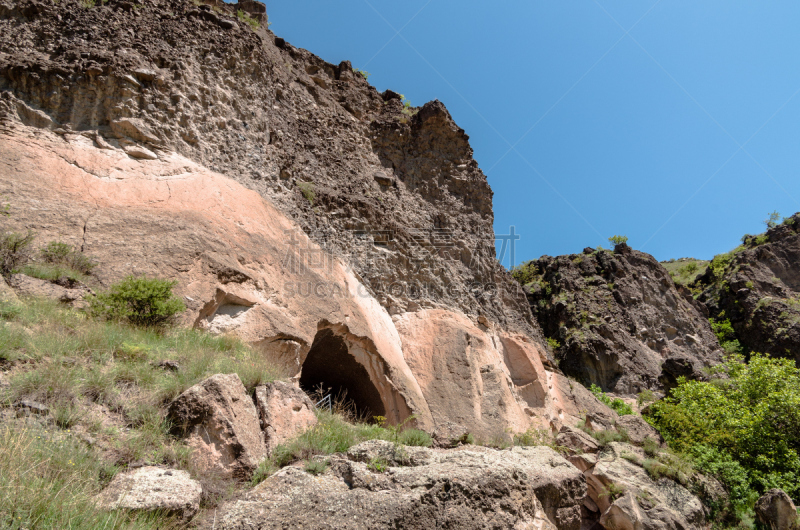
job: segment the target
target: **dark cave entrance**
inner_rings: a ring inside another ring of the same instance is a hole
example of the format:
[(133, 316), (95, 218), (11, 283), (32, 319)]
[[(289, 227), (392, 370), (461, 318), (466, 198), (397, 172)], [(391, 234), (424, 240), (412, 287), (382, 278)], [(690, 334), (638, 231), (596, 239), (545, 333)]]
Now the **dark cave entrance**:
[(344, 340), (328, 328), (318, 332), (302, 367), (300, 386), (306, 393), (312, 393), (322, 388), (325, 394), (331, 393), (334, 400), (346, 395), (346, 401), (350, 402), (359, 418), (369, 421), (375, 416), (385, 416), (386, 412), (379, 392), (371, 380), (365, 367), (356, 361), (355, 357), (350, 354)]

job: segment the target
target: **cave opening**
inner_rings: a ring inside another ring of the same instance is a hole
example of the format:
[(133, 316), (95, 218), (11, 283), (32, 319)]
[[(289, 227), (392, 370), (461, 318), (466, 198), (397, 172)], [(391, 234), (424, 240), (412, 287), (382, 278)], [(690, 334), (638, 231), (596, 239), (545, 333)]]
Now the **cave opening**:
[(322, 390), (323, 395), (331, 394), (334, 400), (343, 398), (353, 409), (358, 418), (370, 421), (375, 416), (385, 416), (386, 412), (379, 391), (372, 382), (366, 369), (349, 351), (344, 339), (327, 328), (317, 333), (302, 367), (300, 385), (303, 390), (310, 394)]

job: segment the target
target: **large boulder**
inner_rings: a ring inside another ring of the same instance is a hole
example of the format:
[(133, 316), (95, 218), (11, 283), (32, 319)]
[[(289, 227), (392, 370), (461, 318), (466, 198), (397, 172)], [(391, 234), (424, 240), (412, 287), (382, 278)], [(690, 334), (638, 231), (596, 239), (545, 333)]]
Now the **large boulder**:
[(199, 482), (190, 478), (189, 472), (149, 466), (118, 474), (97, 497), (98, 504), (105, 509), (111, 510), (122, 509), (134, 511), (159, 512), (165, 515), (175, 515), (188, 520), (198, 512), (202, 494), (202, 488)]
[[(401, 529), (456, 528), (464, 529), (503, 528), (553, 530), (578, 530), (580, 526), (580, 504), (585, 494), (585, 486), (582, 474), (551, 449), (542, 447), (498, 451), (479, 447), (442, 451), (420, 448), (401, 448), (387, 442), (367, 442), (365, 447), (353, 447), (347, 455), (330, 457), (330, 468), (323, 474), (315, 477), (296, 467), (284, 468), (240, 499), (222, 505), (216, 524), (220, 529), (321, 528), (396, 528)], [(385, 470), (375, 464), (376, 458), (405, 452), (409, 453), (405, 467), (384, 459)]]
[(237, 374), (218, 374), (208, 378), (185, 391), (169, 405), (168, 414), (174, 433), (185, 437), (187, 445), (192, 448), (192, 462), (201, 470), (211, 472), (223, 477), (230, 477), (247, 480), (260, 462), (267, 454), (257, 412), (253, 402)]
[(628, 436), (630, 442), (641, 446), (645, 440), (650, 439), (659, 444), (663, 443), (663, 439), (658, 431), (644, 420), (642, 417), (636, 414), (620, 415), (616, 422), (617, 429), (624, 429)]
[(681, 530), (700, 529), (705, 527), (705, 514), (702, 502), (684, 486), (673, 480), (665, 477), (654, 481), (638, 463), (644, 459), (642, 450), (626, 443), (612, 442), (602, 449), (595, 459), (584, 459), (583, 472), (587, 482), (588, 494), (584, 502), (587, 520), (595, 520), (606, 528), (637, 530)]
[(255, 390), (255, 403), (260, 419), (265, 441), (267, 452), (271, 453), (276, 446), (300, 434), (317, 423), (314, 405), (303, 391), (288, 383), (278, 381), (259, 386)]
[(755, 510), (757, 521), (766, 528), (770, 530), (796, 530), (800, 529), (800, 517), (794, 504), (789, 496), (783, 491), (779, 489), (771, 489), (759, 498), (755, 506)]
[(82, 285), (78, 285), (74, 287), (67, 287), (48, 281), (32, 277), (22, 274), (15, 274), (10, 277), (9, 284), (15, 289), (17, 293), (26, 296), (47, 298), (79, 308), (88, 306), (85, 300), (86, 295), (91, 294), (91, 290)]

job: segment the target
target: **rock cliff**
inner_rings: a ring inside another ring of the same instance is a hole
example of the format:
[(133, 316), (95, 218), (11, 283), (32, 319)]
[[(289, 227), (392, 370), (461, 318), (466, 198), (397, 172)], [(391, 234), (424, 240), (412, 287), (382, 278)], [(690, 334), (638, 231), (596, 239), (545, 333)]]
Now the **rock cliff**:
[(707, 305), (712, 316), (719, 321), (730, 320), (736, 337), (745, 351), (759, 352), (781, 357), (793, 358), (800, 366), (800, 273), (798, 266), (800, 259), (800, 214), (796, 214), (763, 234), (756, 236), (745, 236), (743, 244), (729, 253), (716, 256), (705, 273), (695, 282), (694, 287), (702, 291), (698, 299)]
[(623, 243), (613, 251), (586, 249), (582, 254), (556, 257), (543, 257), (528, 264), (525, 289), (533, 312), (556, 353), (561, 370), (586, 385), (596, 384), (604, 389), (625, 394), (634, 394), (646, 389), (663, 389), (673, 384), (678, 376), (701, 377), (703, 367), (715, 364), (721, 359), (721, 350), (708, 322), (705, 308), (693, 299), (688, 289), (675, 285), (666, 270), (650, 255), (633, 250)]
[(416, 109), (405, 109), (397, 93), (379, 93), (346, 63), (332, 65), (236, 17), (237, 6), (151, 1), (51, 2), (2, 0), (0, 8), (0, 190), (12, 207), (5, 229), (34, 230), (41, 245), (53, 239), (71, 243), (99, 262), (95, 275), (99, 289), (131, 273), (173, 278), (188, 308), (182, 322), (216, 333), (236, 333), (284, 366), (306, 391), (321, 387), (347, 393), (363, 416), (383, 415), (395, 423), (415, 414), (417, 425), (445, 438), (470, 432), (484, 439), (523, 431), (533, 424), (557, 427), (581, 414), (557, 373), (521, 289), (495, 260), (490, 188), (472, 156), (467, 137), (438, 100)]

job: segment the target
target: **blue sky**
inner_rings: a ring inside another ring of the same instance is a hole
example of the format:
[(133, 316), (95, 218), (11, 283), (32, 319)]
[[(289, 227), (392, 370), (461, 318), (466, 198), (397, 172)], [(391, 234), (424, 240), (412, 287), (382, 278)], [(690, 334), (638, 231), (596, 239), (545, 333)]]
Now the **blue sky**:
[(344, 59), (371, 73), (370, 81), (379, 90), (390, 88), (405, 95), (416, 106), (436, 98), (444, 102), (457, 122), (470, 136), (475, 156), (494, 191), (495, 232), (503, 235), (513, 225), (522, 238), (516, 245), (516, 262), (541, 256), (577, 253), (587, 246), (607, 245), (609, 235), (627, 234), (630, 245), (664, 259), (688, 256), (707, 258), (735, 247), (743, 234), (761, 232), (766, 215), (775, 209), (786, 216), (800, 210), (800, 1), (681, 0), (528, 0), (524, 1), (418, 0), (395, 2), (384, 0), (267, 0), (267, 8), (273, 32), (335, 64)]

